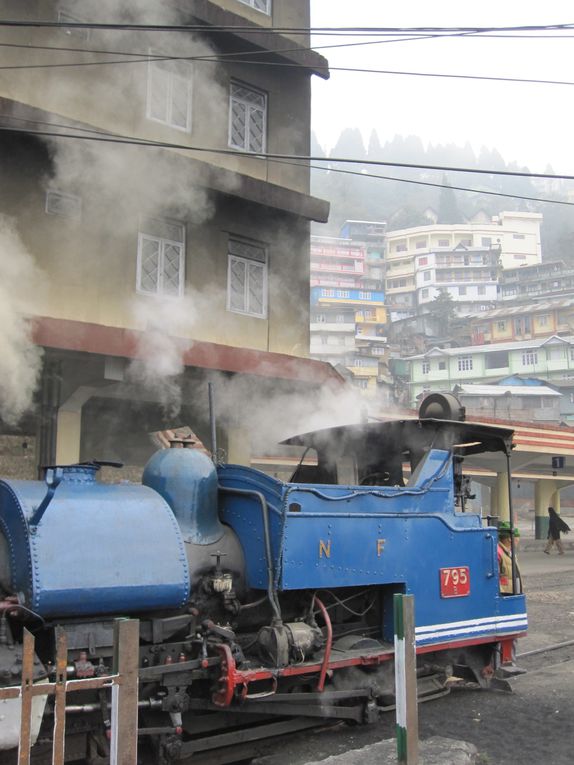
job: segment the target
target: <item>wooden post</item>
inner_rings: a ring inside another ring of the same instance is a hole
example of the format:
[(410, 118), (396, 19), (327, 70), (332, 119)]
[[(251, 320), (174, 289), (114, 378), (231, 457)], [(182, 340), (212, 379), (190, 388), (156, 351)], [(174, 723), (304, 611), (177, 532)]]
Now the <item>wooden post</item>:
[(53, 746), (52, 765), (64, 765), (65, 761), (66, 690), (67, 668), (67, 639), (66, 634), (63, 628), (59, 627), (56, 630), (56, 645), (57, 649), (56, 660), (56, 675), (55, 684)]
[(18, 765), (29, 765), (30, 761), (31, 732), (32, 720), (33, 681), (34, 669), (35, 643), (34, 636), (24, 627), (23, 634), (23, 646), (22, 667), (21, 690), (21, 723), (18, 756)]
[(394, 615), (395, 673), (397, 754), (398, 762), (407, 765), (418, 765), (418, 721), (415, 632), (414, 611), (414, 596), (410, 595), (394, 594)]
[(114, 673), (120, 676), (112, 688), (111, 740), (110, 753), (110, 765), (137, 765), (138, 721), (138, 683), (139, 653), (139, 621), (118, 619), (114, 626)]

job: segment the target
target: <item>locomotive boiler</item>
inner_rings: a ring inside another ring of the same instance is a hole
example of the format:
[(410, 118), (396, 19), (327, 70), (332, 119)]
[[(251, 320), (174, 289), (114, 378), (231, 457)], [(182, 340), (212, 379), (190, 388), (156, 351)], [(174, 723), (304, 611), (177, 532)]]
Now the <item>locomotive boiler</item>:
[[(418, 698), (432, 698), (448, 691), (447, 680), (457, 677), (485, 687), (497, 682), (501, 659), (510, 657), (513, 641), (527, 629), (525, 596), (499, 592), (496, 528), (468, 507), (468, 483), (464, 475), (465, 458), (499, 452), (509, 461), (512, 430), (444, 418), (446, 407), (428, 407), (425, 417), (325, 429), (297, 436), (284, 443), (304, 449), (302, 460), (287, 483), (249, 467), (215, 463), (198, 449), (174, 448), (156, 452), (145, 468), (141, 485), (105, 485), (96, 479), (101, 462), (47, 468), (45, 482), (0, 480), (0, 686), (18, 685), (23, 627), (36, 637), (35, 683), (54, 675), (56, 628), (66, 631), (71, 677), (111, 675), (114, 619), (128, 616), (139, 618), (140, 757), (155, 762), (174, 763), (209, 752), (221, 763), (239, 760), (240, 742), (306, 726), (321, 718), (367, 724), (394, 705), (393, 595), (399, 593), (415, 594)], [(103, 763), (109, 756), (109, 700), (100, 689), (67, 709), (67, 735), (75, 738), (68, 757)], [(32, 752), (36, 762), (46, 761), (53, 713), (51, 700), (35, 699)], [(0, 725), (0, 762), (9, 762), (17, 744), (18, 725)], [(9, 720), (12, 702), (4, 701), (0, 712)]]

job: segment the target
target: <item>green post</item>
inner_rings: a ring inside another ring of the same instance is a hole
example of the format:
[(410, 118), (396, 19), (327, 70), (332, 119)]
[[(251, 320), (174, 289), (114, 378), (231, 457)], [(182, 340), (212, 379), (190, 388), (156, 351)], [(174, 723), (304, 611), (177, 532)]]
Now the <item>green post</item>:
[(414, 615), (414, 596), (410, 595), (395, 594), (393, 599), (394, 619), (396, 719), (397, 754), (398, 762), (407, 765), (418, 765), (418, 718), (417, 693), (415, 628)]

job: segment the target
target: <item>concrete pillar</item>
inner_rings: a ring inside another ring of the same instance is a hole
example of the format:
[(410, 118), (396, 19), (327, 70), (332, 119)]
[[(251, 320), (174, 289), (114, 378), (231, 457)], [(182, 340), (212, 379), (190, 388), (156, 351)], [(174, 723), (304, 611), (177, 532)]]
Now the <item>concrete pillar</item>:
[(248, 432), (240, 428), (228, 428), (226, 433), (227, 437), (227, 463), (249, 466), (251, 459), (251, 451), (250, 440)]
[(81, 386), (58, 408), (57, 421), (56, 452), (56, 464), (62, 465), (80, 462), (82, 409), (84, 405), (98, 389), (90, 386)]
[(77, 411), (69, 411), (61, 408), (58, 412), (57, 419), (56, 458), (56, 464), (61, 465), (76, 463), (80, 461), (81, 431), (82, 408)]
[(505, 471), (497, 473), (496, 486), (496, 513), (500, 522), (504, 521), (508, 522), (510, 518), (510, 508), (508, 482), (508, 471)]
[(490, 488), (490, 509), (489, 514), (492, 516), (498, 516), (498, 487), (496, 481)]
[(549, 521), (547, 511), (548, 506), (552, 506), (559, 514), (560, 510), (560, 484), (552, 478), (537, 480), (535, 486), (535, 539), (546, 539), (548, 531), (548, 525)]

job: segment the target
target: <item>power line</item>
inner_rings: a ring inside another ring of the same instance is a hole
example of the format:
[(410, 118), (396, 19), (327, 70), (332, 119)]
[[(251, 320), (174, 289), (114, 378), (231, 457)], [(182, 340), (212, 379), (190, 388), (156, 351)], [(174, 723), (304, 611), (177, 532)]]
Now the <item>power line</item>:
[(270, 32), (281, 34), (300, 34), (343, 33), (351, 35), (364, 33), (376, 35), (389, 34), (431, 34), (435, 35), (446, 34), (478, 34), (488, 32), (524, 32), (565, 30), (574, 28), (574, 23), (566, 23), (543, 25), (533, 25), (473, 27), (303, 27), (268, 27), (249, 25), (216, 25), (196, 24), (146, 24), (78, 21), (71, 22), (59, 21), (24, 20), (0, 20), (0, 27), (25, 28), (38, 28), (79, 30), (130, 31), (187, 32), (199, 31), (204, 32), (252, 32), (266, 34)]
[[(98, 132), (94, 135), (82, 135), (51, 131), (33, 131), (6, 126), (0, 126), (0, 132), (54, 138), (84, 140), (123, 145), (130, 145), (179, 150), (191, 152), (208, 153), (234, 157), (241, 156), (261, 160), (283, 160), (306, 163), (313, 162), (322, 162), (371, 166), (391, 167), (414, 170), (428, 170), (449, 173), (461, 173), (508, 177), (566, 180), (574, 180), (574, 175), (550, 173), (539, 173), (518, 171), (460, 167), (399, 162), (379, 160), (356, 159), (341, 157), (324, 157), (308, 155), (298, 155), (264, 152), (239, 152), (233, 149), (214, 148), (156, 141), (110, 133), (106, 134)], [(75, 129), (74, 126), (66, 126), (66, 129)]]
[[(143, 58), (129, 61), (122, 60), (114, 61), (73, 62), (21, 65), (10, 65), (0, 66), (0, 70), (25, 70), (57, 68), (64, 68), (147, 62), (150, 58), (154, 60), (197, 60), (214, 61), (227, 60), (233, 63), (243, 63), (243, 59), (230, 59), (231, 56), (238, 57), (250, 55), (283, 55), (287, 53), (299, 53), (322, 50), (386, 44), (390, 43), (416, 41), (433, 37), (415, 37), (385, 40), (375, 40), (310, 47), (298, 46), (294, 48), (280, 49), (263, 49), (259, 51), (248, 51), (228, 53), (218, 53), (211, 56), (194, 57), (160, 56), (146, 53), (138, 54), (118, 52), (113, 55), (132, 56), (139, 55)], [(113, 52), (103, 51), (92, 51), (87, 49), (63, 48), (53, 48), (38, 45), (38, 49), (65, 50), (86, 53), (100, 53), (111, 56)], [(311, 65), (296, 65), (304, 69), (312, 69), (316, 71), (329, 70), (329, 66)], [(16, 47), (29, 49), (35, 49), (35, 46), (16, 45), (0, 43), (0, 47)], [(261, 64), (268, 64), (264, 60)], [(254, 64), (258, 62), (246, 62)]]
[[(370, 173), (366, 174), (360, 171), (348, 170), (309, 164), (308, 168), (339, 174), (350, 175), (365, 178), (379, 179), (435, 188), (448, 188), (457, 191), (501, 197), (548, 204), (557, 204), (567, 206), (574, 206), (574, 202), (570, 202), (563, 200), (552, 199), (513, 194), (463, 186), (453, 185), (449, 183), (442, 183), (401, 178)], [(107, 136), (111, 134), (91, 128), (78, 127), (64, 124), (16, 117), (10, 117), (14, 120), (35, 125), (42, 125), (63, 128), (68, 128), (100, 136)], [(299, 163), (283, 160), (269, 160), (275, 163), (299, 167)], [(5, 129), (0, 125), (0, 131)]]
[[(574, 206), (574, 202), (538, 197), (534, 197), (494, 191), (441, 183), (385, 176), (377, 174), (363, 173), (359, 171), (346, 170), (315, 165), (308, 165), (312, 169), (335, 172), (342, 174), (358, 176), (366, 178), (380, 179), (436, 188), (449, 188), (453, 190), (515, 199), (550, 204), (558, 204), (568, 206)], [(286, 162), (282, 164), (297, 165), (294, 163), (290, 163)]]
[[(133, 56), (132, 59), (34, 64), (0, 65), (0, 71), (7, 70), (66, 68), (140, 63), (181, 61), (185, 62), (208, 61), (218, 61), (224, 54), (189, 56), (164, 56), (157, 54), (143, 54), (86, 50), (64, 48), (55, 50), (70, 51), (86, 53)], [(501, 82), (566, 86), (574, 86), (574, 81), (480, 75), (471, 75), (446, 73), (372, 69), (368, 68), (321, 66), (317, 65), (313, 69), (330, 72), (337, 71), (352, 73), (379, 74), (383, 75), (431, 78), (438, 78)], [(309, 65), (285, 62), (253, 61), (244, 59), (226, 58), (225, 63), (240, 63), (255, 66), (282, 67), (300, 69), (308, 69)], [(253, 51), (244, 52), (248, 55), (253, 55)], [(235, 52), (230, 56), (238, 56)], [(30, 46), (15, 46), (22, 47), (30, 48)], [(38, 48), (44, 49), (43, 45)], [(4, 47), (1, 42), (0, 47)]]

